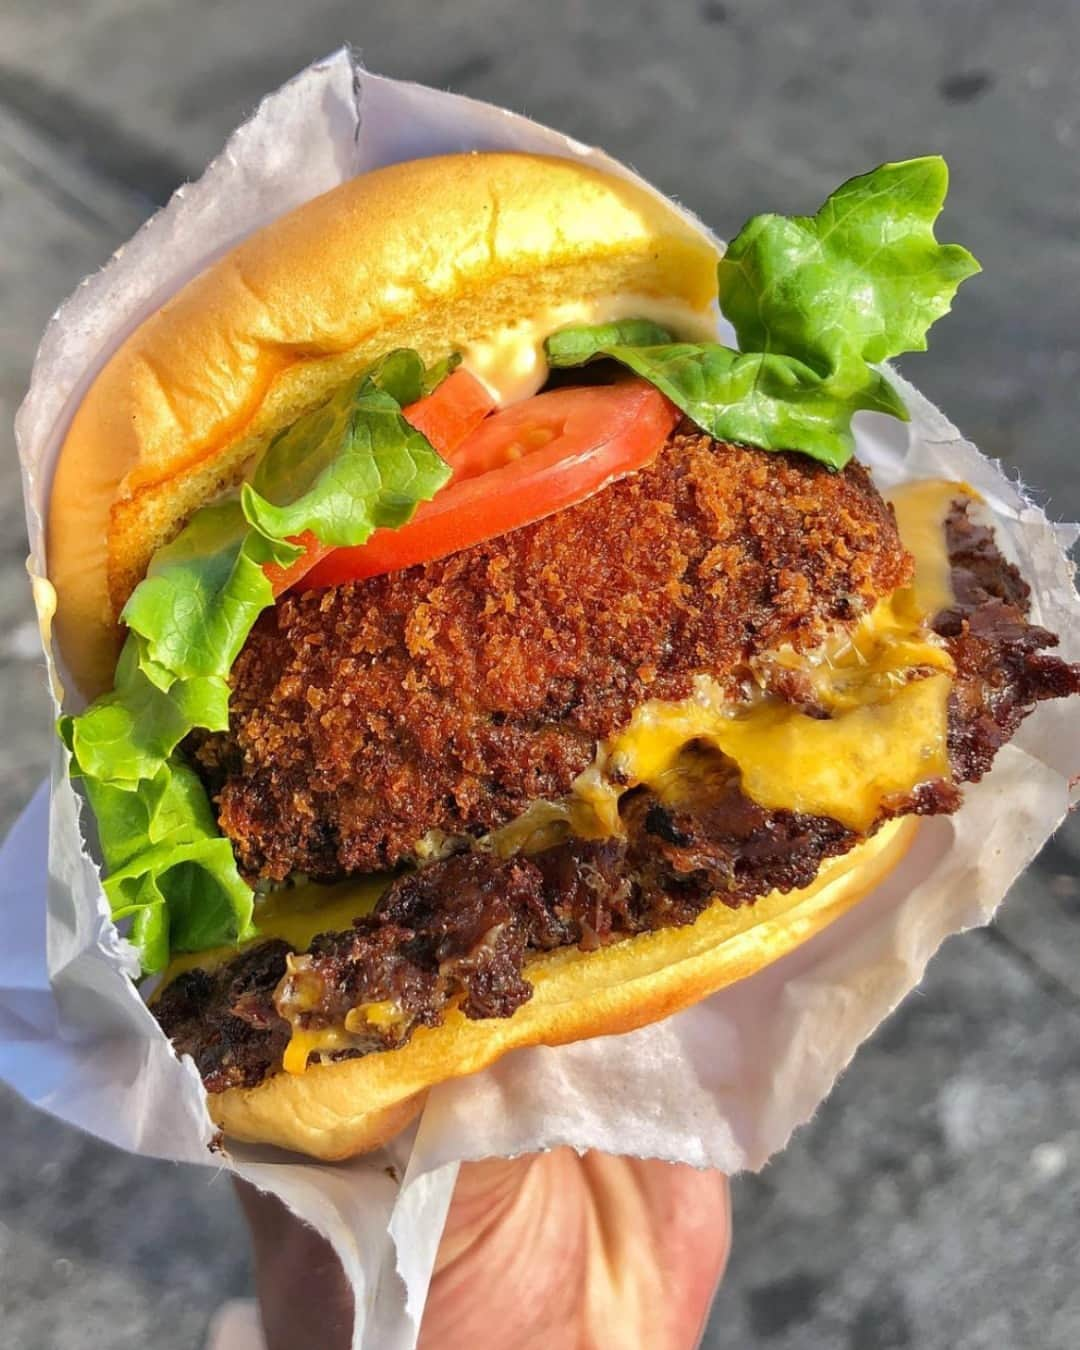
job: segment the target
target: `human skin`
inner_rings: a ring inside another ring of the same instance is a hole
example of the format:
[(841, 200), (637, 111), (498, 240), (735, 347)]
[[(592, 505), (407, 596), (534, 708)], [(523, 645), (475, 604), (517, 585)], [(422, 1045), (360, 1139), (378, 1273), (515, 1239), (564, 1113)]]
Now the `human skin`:
[[(697, 1344), (729, 1253), (731, 1229), (728, 1187), (724, 1175), (680, 1165), (562, 1149), (512, 1160), (493, 1160), (463, 1165), (439, 1250), (420, 1335), (419, 1350), (607, 1350), (614, 1346), (648, 1346), (655, 1350), (690, 1350)], [(351, 1297), (332, 1250), (314, 1231), (292, 1218), (277, 1200), (240, 1183), (237, 1189), (251, 1228), (258, 1293), (268, 1350), (292, 1350), (317, 1332), (323, 1350), (348, 1350), (352, 1316)]]

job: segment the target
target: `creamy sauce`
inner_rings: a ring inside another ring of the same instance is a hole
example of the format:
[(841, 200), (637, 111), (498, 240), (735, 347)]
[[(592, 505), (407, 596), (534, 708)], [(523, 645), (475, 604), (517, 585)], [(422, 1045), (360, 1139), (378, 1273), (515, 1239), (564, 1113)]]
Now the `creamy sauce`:
[[(32, 592), (43, 650), (47, 653), (51, 650), (53, 625), (57, 608), (57, 593), (52, 583), (46, 578), (34, 575), (31, 571), (30, 576)], [(64, 690), (57, 665), (53, 663), (50, 668), (51, 691), (57, 703), (64, 703)], [(32, 563), (28, 559), (27, 566), (29, 572)]]
[(548, 369), (543, 350), (544, 341), (560, 329), (574, 325), (591, 325), (629, 318), (650, 319), (684, 340), (705, 341), (716, 339), (716, 318), (710, 313), (703, 313), (671, 299), (625, 293), (552, 305), (533, 315), (507, 325), (489, 335), (461, 347), (462, 365), (483, 382), (500, 406), (523, 400), (535, 394), (547, 380)]

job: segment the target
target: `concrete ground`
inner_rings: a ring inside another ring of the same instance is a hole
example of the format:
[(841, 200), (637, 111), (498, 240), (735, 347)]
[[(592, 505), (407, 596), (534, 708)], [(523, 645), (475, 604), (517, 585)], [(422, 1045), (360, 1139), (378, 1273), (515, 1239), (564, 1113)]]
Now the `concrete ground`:
[[(967, 242), (987, 268), (934, 335), (934, 356), (910, 358), (905, 371), (978, 442), (1040, 487), (1059, 517), (1080, 513), (1075, 427), (1080, 413), (1080, 112), (1075, 71), (1080, 9), (1072, 0), (925, 0), (904, 5), (876, 0), (551, 1), (541, 6), (484, 1), (284, 4), (282, 0), (7, 0), (0, 14), (0, 690), (0, 823), (6, 827), (43, 772), (49, 731), (23, 564), (21, 506), (9, 430), (41, 328), (53, 307), (186, 177), (193, 176), (259, 96), (309, 60), (349, 39), (376, 69), (500, 101), (610, 148), (730, 235), (752, 210), (808, 210), (839, 180), (885, 159), (940, 149), (955, 175), (942, 235)], [(922, 987), (864, 1049), (818, 1117), (762, 1175), (735, 1182), (735, 1254), (705, 1340), (709, 1349), (1069, 1350), (1080, 1343), (1077, 1224), (1080, 1201), (1080, 828), (1060, 833), (1010, 899), (996, 928), (948, 944)], [(222, 1177), (128, 1158), (35, 1114), (0, 1091), (0, 1345), (25, 1350), (188, 1350), (199, 1345), (214, 1305), (249, 1286), (240, 1221)]]

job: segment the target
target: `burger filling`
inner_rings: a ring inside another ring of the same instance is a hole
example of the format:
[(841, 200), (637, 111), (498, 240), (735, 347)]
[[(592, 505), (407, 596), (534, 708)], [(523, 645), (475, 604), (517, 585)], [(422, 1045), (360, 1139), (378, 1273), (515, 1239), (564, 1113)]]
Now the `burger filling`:
[[(245, 473), (153, 555), (145, 576), (110, 576), (128, 632), (111, 691), (60, 726), (98, 825), (106, 895), (156, 989), (151, 1004), (162, 1026), (216, 1092), (324, 1060), (392, 1050), (448, 1019), (508, 1018), (529, 999), (546, 963), (694, 921), (711, 905), (737, 907), (813, 884), (822, 869), (898, 817), (951, 812), (1038, 701), (1080, 692), (1080, 670), (1046, 654), (1057, 638), (1028, 621), (1028, 588), (979, 521), (975, 494), (955, 483), (918, 482), (884, 500), (853, 454), (856, 412), (908, 416), (882, 362), (916, 348), (976, 262), (932, 233), (947, 181), (942, 160), (889, 164), (843, 185), (814, 217), (755, 217), (719, 260), (718, 304), (739, 345), (699, 339), (712, 314), (670, 332), (662, 298), (586, 297), (519, 320), (454, 353), (389, 350), (259, 447)], [(528, 387), (483, 382), (504, 356)], [(594, 319), (544, 335), (555, 314)]]
[[(686, 701), (704, 676), (719, 706), (783, 686), (785, 699), (816, 701), (813, 688), (791, 689), (797, 674), (772, 652), (798, 656), (819, 647), (832, 628), (849, 624), (910, 579), (912, 566), (891, 514), (864, 469), (854, 464), (837, 474), (805, 458), (718, 445), (691, 427), (673, 435), (651, 464), (570, 508), (441, 560), (378, 577), (284, 597), (260, 618), (233, 670), (228, 733), (204, 737), (194, 753), (218, 803), (218, 818), (249, 878), (280, 883), (296, 873), (328, 881), (422, 859), (433, 835), (467, 841), (505, 826), (538, 800), (560, 800), (594, 760), (598, 744), (630, 724), (639, 705)], [(944, 654), (936, 647), (919, 655), (941, 668)]]
[[(353, 899), (356, 920), (302, 942), (275, 937), (232, 957), (180, 970), (157, 999), (154, 1011), (179, 1050), (192, 1054), (210, 1090), (255, 1085), (270, 1072), (402, 1046), (418, 1027), (439, 1025), (451, 1008), (469, 1018), (506, 1017), (530, 997), (529, 962), (560, 947), (590, 950), (616, 939), (693, 922), (713, 902), (736, 906), (811, 883), (825, 859), (847, 852), (890, 817), (955, 811), (961, 782), (977, 780), (1037, 701), (1080, 691), (1080, 671), (1045, 653), (1057, 639), (1027, 621), (1029, 589), (973, 514), (972, 498), (955, 484), (923, 483), (897, 495), (895, 516), (857, 465), (829, 475), (806, 460), (718, 444), (685, 428), (673, 436), (653, 466), (572, 510), (443, 563), (286, 601), (259, 623), (237, 668), (231, 732), (197, 746), (237, 852), (258, 881), (302, 871), (325, 882), (392, 864), (399, 872)], [(312, 925), (337, 888), (308, 886), (268, 896), (269, 912), (314, 904)], [(590, 584), (617, 600), (613, 616), (583, 602), (577, 631), (572, 597), (585, 601)], [(783, 803), (769, 800), (769, 761), (784, 764)], [(916, 568), (900, 540), (896, 517), (919, 548)], [(610, 528), (586, 553), (594, 511)], [(394, 784), (418, 811), (392, 814)], [(832, 800), (833, 813), (806, 808)]]

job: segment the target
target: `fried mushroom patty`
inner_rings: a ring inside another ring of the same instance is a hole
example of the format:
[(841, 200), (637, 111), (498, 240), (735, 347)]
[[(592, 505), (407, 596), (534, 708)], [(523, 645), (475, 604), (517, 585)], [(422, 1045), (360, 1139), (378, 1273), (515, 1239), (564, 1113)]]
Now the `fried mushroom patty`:
[(286, 597), (259, 620), (233, 670), (230, 729), (190, 747), (218, 803), (219, 821), (249, 879), (283, 880), (296, 871), (327, 880), (394, 866), (430, 831), (477, 836), (513, 820), (535, 799), (562, 797), (594, 757), (596, 742), (626, 723), (635, 707), (648, 698), (679, 699), (691, 693), (693, 675), (706, 671), (728, 690), (747, 680), (749, 658), (783, 642), (801, 651), (819, 644), (826, 627), (854, 619), (911, 577), (912, 567), (889, 508), (860, 464), (835, 474), (808, 458), (721, 444), (684, 422), (652, 463), (572, 508), (439, 561), (373, 579)]
[[(824, 860), (853, 848), (861, 837), (829, 818), (765, 809), (744, 796), (737, 775), (719, 753), (698, 745), (685, 753), (707, 757), (686, 800), (661, 800), (645, 788), (628, 791), (620, 804), (623, 835), (592, 842), (571, 838), (529, 857), (500, 858), (491, 852), (465, 852), (396, 877), (370, 915), (344, 931), (321, 934), (289, 970), (289, 945), (280, 939), (257, 944), (215, 969), (187, 971), (168, 985), (153, 1010), (179, 1052), (192, 1055), (209, 1091), (254, 1086), (279, 1069), (298, 1006), (305, 1027), (339, 1026), (355, 1005), (390, 1000), (401, 1015), (354, 1037), (355, 1048), (332, 1053), (332, 1059), (404, 1045), (418, 1025), (437, 1025), (452, 1002), (473, 1018), (506, 1017), (531, 996), (527, 961), (535, 953), (573, 944), (588, 949), (634, 934), (690, 923), (711, 903), (747, 904), (774, 888), (786, 891), (810, 883)], [(945, 521), (954, 604), (933, 621), (958, 668), (949, 709), (950, 779), (928, 780), (891, 805), (890, 814), (948, 814), (961, 805), (960, 783), (978, 780), (1036, 702), (1080, 694), (1080, 668), (1051, 654), (1058, 638), (1028, 621), (1029, 588), (996, 548), (991, 531), (970, 517), (968, 500), (957, 500)]]

